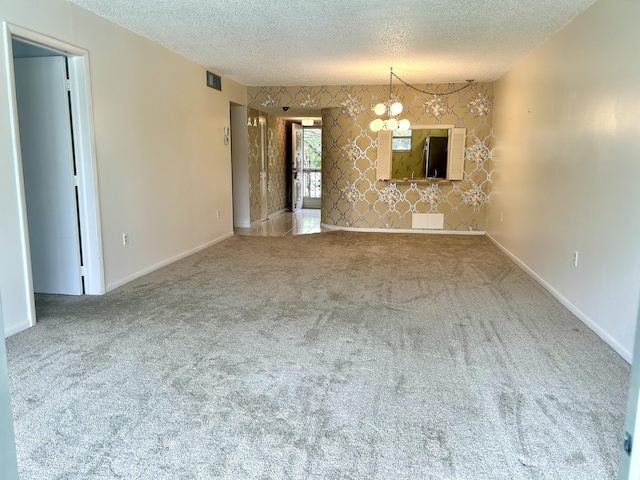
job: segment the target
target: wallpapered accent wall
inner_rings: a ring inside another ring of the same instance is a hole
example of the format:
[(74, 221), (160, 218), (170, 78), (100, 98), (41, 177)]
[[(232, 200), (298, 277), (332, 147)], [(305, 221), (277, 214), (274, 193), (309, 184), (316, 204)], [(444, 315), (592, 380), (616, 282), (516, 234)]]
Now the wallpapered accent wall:
[[(287, 161), (286, 157), (287, 141), (287, 131), (292, 123), (249, 107), (248, 112), (249, 119), (253, 119), (261, 116), (266, 119), (266, 134), (265, 138), (267, 161), (268, 216), (287, 208), (287, 181), (286, 177)], [(252, 223), (261, 219), (261, 202), (260, 179), (261, 164), (260, 149), (260, 126), (258, 122), (256, 126), (248, 126), (249, 162), (249, 184), (250, 222)]]
[[(475, 83), (463, 91), (449, 95), (428, 95), (416, 92), (402, 85), (394, 85), (393, 98), (401, 101), (405, 109), (400, 118), (408, 118), (412, 124), (430, 125), (447, 124), (466, 128), (465, 172), (463, 180), (443, 183), (423, 184), (403, 184), (376, 180), (377, 135), (369, 130), (368, 125), (375, 117), (371, 107), (379, 102), (387, 103), (389, 92), (387, 86), (350, 86), (248, 87), (249, 105), (259, 107), (292, 106), (322, 109), (323, 131), (323, 149), (322, 222), (329, 225), (360, 228), (405, 229), (411, 228), (412, 213), (444, 213), (445, 230), (466, 231), (482, 231), (486, 228), (487, 206), (491, 192), (490, 163), (493, 145), (492, 134), (492, 111), (493, 83)], [(443, 93), (462, 86), (462, 84), (432, 84), (415, 88)]]

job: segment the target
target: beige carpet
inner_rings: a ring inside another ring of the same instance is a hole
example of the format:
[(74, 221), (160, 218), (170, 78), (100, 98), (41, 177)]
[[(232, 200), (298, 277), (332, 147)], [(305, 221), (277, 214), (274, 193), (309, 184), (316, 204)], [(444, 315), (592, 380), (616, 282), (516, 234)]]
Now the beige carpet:
[(483, 237), (330, 232), (302, 237), (235, 237), (103, 296), (79, 298), (38, 296), (38, 325), (7, 340), (21, 479), (214, 479), (602, 479), (616, 478), (630, 366)]

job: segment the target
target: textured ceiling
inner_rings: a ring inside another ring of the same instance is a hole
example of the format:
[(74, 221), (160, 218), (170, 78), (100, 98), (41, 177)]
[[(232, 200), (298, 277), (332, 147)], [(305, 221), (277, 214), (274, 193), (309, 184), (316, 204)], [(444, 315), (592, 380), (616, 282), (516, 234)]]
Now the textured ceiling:
[(412, 83), (450, 82), (471, 79), (478, 81), (493, 81), (592, 4), (595, 0), (304, 0), (277, 1), (262, 0), (69, 0), (74, 3), (148, 38), (218, 73), (248, 86), (385, 84), (390, 66), (400, 78)]

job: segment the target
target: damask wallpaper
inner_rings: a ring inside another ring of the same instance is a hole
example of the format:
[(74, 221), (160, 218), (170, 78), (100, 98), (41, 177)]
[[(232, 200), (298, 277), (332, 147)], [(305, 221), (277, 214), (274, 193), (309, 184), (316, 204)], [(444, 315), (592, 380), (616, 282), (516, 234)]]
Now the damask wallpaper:
[(466, 128), (466, 144), (464, 178), (460, 181), (425, 184), (376, 181), (377, 137), (367, 126), (376, 117), (371, 107), (380, 102), (386, 103), (389, 97), (388, 86), (352, 86), (248, 87), (249, 105), (256, 107), (292, 106), (322, 109), (323, 130), (323, 149), (322, 222), (329, 225), (359, 228), (410, 229), (413, 213), (444, 213), (445, 230), (462, 231), (484, 231), (486, 224), (486, 211), (491, 192), (490, 162), (493, 144), (492, 135), (493, 83), (473, 83), (469, 88), (449, 95), (444, 93), (464, 86), (460, 84), (415, 85), (417, 89), (435, 91), (441, 95), (429, 95), (417, 92), (403, 85), (394, 85), (393, 98), (401, 101), (405, 109), (400, 118), (408, 118), (412, 124), (430, 125), (447, 124)]
[(268, 208), (268, 216), (281, 211), (287, 208), (287, 181), (286, 177), (287, 165), (286, 153), (287, 143), (287, 131), (290, 127), (291, 123), (287, 121), (252, 108), (248, 108), (248, 116), (252, 123), (248, 126), (249, 160), (249, 181), (250, 219), (251, 223), (261, 219), (261, 202), (260, 179), (261, 164), (260, 153), (260, 125), (256, 119), (256, 126), (253, 126), (253, 120), (263, 116), (266, 120), (266, 138)]

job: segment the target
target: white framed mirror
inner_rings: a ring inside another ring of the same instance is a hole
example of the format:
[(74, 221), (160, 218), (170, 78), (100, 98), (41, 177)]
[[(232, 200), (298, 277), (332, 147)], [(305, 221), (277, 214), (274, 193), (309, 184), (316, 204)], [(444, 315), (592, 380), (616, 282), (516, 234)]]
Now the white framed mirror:
[(402, 183), (451, 181), (463, 179), (464, 171), (464, 152), (466, 128), (457, 128), (453, 125), (412, 125), (411, 129), (405, 132), (384, 130), (378, 132), (377, 179)]

